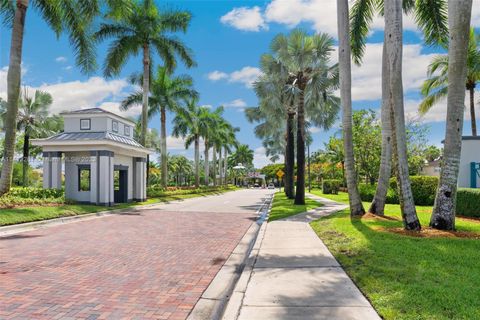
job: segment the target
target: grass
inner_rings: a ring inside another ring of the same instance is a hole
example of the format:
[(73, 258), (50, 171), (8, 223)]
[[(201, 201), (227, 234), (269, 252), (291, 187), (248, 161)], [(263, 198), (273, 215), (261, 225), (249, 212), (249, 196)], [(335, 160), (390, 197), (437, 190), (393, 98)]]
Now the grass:
[[(384, 319), (480, 319), (480, 261), (478, 257), (480, 250), (480, 241), (475, 239), (457, 238), (421, 238), (381, 231), (381, 229), (402, 228), (400, 205), (386, 205), (386, 215), (399, 220), (350, 218), (348, 209), (311, 223), (312, 227), (349, 274)], [(480, 232), (480, 223), (472, 220), (457, 218), (457, 231)], [(418, 207), (417, 212), (423, 226), (428, 226), (432, 207)], [(312, 193), (341, 202), (349, 202), (346, 192), (335, 195), (324, 195), (317, 190)], [(367, 210), (370, 203), (363, 203)]]
[(304, 212), (312, 209), (323, 205), (318, 202), (308, 198), (305, 199), (305, 205), (294, 205), (292, 199), (288, 199), (283, 192), (276, 192), (272, 205), (272, 207), (268, 221), (272, 221), (284, 218)]
[(0, 209), (0, 226), (2, 226), (45, 220), (63, 217), (73, 216), (110, 210), (127, 208), (142, 205), (180, 200), (209, 195), (218, 194), (228, 191), (229, 190), (223, 190), (221, 191), (207, 191), (202, 193), (178, 195), (167, 195), (162, 197), (150, 198), (144, 202), (137, 202), (117, 204), (112, 207), (105, 207), (93, 205), (75, 204), (67, 204), (56, 206), (32, 206), (18, 207), (10, 209)]

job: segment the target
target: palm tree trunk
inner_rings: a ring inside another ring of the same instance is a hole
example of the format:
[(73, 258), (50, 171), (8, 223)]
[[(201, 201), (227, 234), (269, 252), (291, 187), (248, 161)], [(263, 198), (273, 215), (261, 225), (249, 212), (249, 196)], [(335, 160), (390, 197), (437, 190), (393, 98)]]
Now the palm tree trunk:
[(161, 161), (162, 185), (163, 187), (167, 187), (168, 183), (168, 162), (167, 164), (168, 159), (167, 155), (166, 130), (166, 110), (164, 106), (160, 107), (161, 115)]
[(205, 175), (204, 182), (205, 186), (208, 186), (209, 184), (209, 154), (208, 139), (206, 136), (204, 141), (205, 147), (205, 153), (204, 151), (205, 159)]
[(16, 126), (18, 113), (18, 102), (20, 90), (21, 74), (21, 65), (23, 41), (25, 21), (28, 5), (28, 0), (17, 0), (16, 5), (17, 7), (14, 18), (11, 41), (9, 67), (7, 77), (7, 112), (5, 118), (5, 128), (3, 164), (0, 179), (0, 195), (4, 194), (10, 190), (12, 180), (13, 162), (15, 147)]
[(287, 130), (286, 153), (285, 170), (286, 168), (285, 181), (285, 192), (287, 197), (291, 199), (295, 199), (294, 178), (295, 155), (294, 132), (294, 124), (295, 118), (294, 120), (295, 113), (289, 112), (288, 114), (286, 130)]
[(219, 179), (219, 184), (220, 186), (223, 185), (223, 176), (222, 169), (223, 171), (222, 160), (223, 162), (222, 155), (222, 148), (221, 146), (218, 153), (219, 159), (218, 165)]
[(228, 164), (227, 161), (228, 154), (227, 147), (225, 147), (224, 150), (224, 176), (225, 182), (224, 180), (226, 187), (228, 184), (227, 167)]
[(474, 98), (475, 88), (475, 84), (474, 84), (469, 87), (470, 102), (470, 106), (471, 124), (472, 136), (477, 136), (476, 120), (475, 109), (475, 102)]
[(389, 77), (385, 42), (384, 42), (382, 58), (382, 98), (381, 115), (382, 137), (381, 153), (379, 175), (378, 182), (375, 195), (368, 212), (383, 216), (386, 201), (386, 197), (389, 185), (389, 180), (391, 175), (392, 151), (392, 137), (391, 114), (391, 108), (388, 91), (388, 81)]
[(195, 187), (198, 188), (199, 188), (200, 182), (199, 162), (200, 161), (199, 158), (200, 158), (199, 153), (199, 136), (197, 135), (195, 135), (195, 142), (194, 140), (195, 148), (195, 156), (194, 154), (195, 162)]
[(305, 133), (305, 126), (304, 103), (304, 94), (306, 83), (302, 76), (299, 80), (299, 88), (301, 91), (299, 97), (298, 107), (297, 112), (297, 181), (296, 188), (294, 204), (301, 205), (305, 204)]
[(339, 49), (339, 64), (340, 86), (342, 113), (342, 120), (344, 147), (345, 167), (350, 209), (351, 216), (361, 216), (365, 213), (358, 190), (357, 179), (357, 175), (355, 171), (355, 164), (353, 148), (352, 113), (351, 84), (351, 53), (349, 27), (349, 17), (348, 0), (337, 0), (337, 17), (338, 27)]
[(216, 187), (216, 149), (215, 145), (213, 145), (212, 154), (212, 161), (213, 163), (212, 168), (213, 182), (213, 186)]
[(402, 62), (403, 38), (402, 33), (403, 29), (402, 22), (402, 1), (394, 0), (385, 0), (385, 20), (386, 46), (388, 66), (389, 82), (389, 96), (391, 100), (393, 113), (392, 126), (394, 133), (394, 140), (397, 163), (397, 180), (399, 188), (399, 196), (404, 228), (408, 230), (420, 231), (421, 227), (417, 215), (411, 188), (409, 174), (406, 141), (406, 136), (403, 95), (402, 72)]
[(23, 180), (22, 184), (24, 188), (28, 186), (28, 177), (29, 157), (29, 141), (30, 137), (28, 132), (28, 128), (26, 126), (24, 135), (23, 152), (23, 160), (22, 162), (23, 166), (22, 171), (23, 176)]
[(430, 226), (437, 229), (446, 230), (455, 230), (455, 217), (457, 184), (460, 160), (462, 140), (463, 121), (466, 73), (467, 51), (469, 39), (469, 32), (472, 4), (472, 0), (450, 0), (448, 3), (448, 10), (450, 39), (448, 55), (449, 56), (448, 75), (448, 87), (447, 108), (446, 131), (444, 147), (443, 164), (441, 171), (439, 187), (438, 186), (435, 202), (431, 219)]
[(149, 94), (150, 58), (150, 53), (149, 46), (146, 42), (143, 47), (143, 70), (142, 103), (141, 126), (141, 130), (140, 143), (142, 146), (146, 146), (146, 140), (148, 120), (148, 98)]

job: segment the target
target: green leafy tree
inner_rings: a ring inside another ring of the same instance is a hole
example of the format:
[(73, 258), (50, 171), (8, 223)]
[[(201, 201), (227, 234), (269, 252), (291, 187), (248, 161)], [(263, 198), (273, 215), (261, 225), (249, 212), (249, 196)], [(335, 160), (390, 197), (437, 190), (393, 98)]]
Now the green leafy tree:
[(172, 34), (179, 31), (186, 32), (191, 19), (191, 13), (180, 11), (161, 12), (153, 0), (143, 0), (133, 3), (131, 9), (118, 16), (111, 17), (107, 23), (101, 23), (100, 28), (95, 34), (97, 41), (103, 41), (113, 37), (112, 42), (109, 47), (103, 68), (105, 76), (111, 77), (119, 74), (130, 56), (135, 56), (142, 52), (143, 75), (142, 80), (142, 129), (140, 139), (140, 144), (145, 145), (147, 132), (148, 118), (148, 96), (150, 89), (150, 79), (152, 59), (155, 53), (160, 57), (168, 70), (172, 71), (177, 65), (176, 59), (180, 58), (188, 68), (195, 65), (191, 51), (177, 38)]
[(230, 158), (231, 158), (230, 162), (234, 165), (236, 165), (240, 163), (246, 167), (253, 167), (254, 152), (248, 145), (244, 144), (239, 144), (241, 145), (238, 145), (235, 151), (231, 154)]
[[(186, 75), (172, 76), (166, 67), (158, 67), (157, 71), (150, 84), (150, 95), (148, 99), (149, 103), (148, 117), (151, 118), (160, 113), (160, 126), (161, 130), (160, 141), (160, 145), (162, 180), (163, 187), (166, 187), (168, 182), (168, 168), (166, 124), (166, 116), (167, 110), (175, 112), (185, 100), (191, 97), (197, 97), (198, 93), (192, 88), (193, 82), (192, 78)], [(129, 109), (131, 106), (142, 103), (143, 93), (140, 91), (131, 94), (122, 101), (121, 108), (125, 110)], [(141, 73), (133, 76), (130, 79), (133, 84), (141, 85), (143, 81)]]

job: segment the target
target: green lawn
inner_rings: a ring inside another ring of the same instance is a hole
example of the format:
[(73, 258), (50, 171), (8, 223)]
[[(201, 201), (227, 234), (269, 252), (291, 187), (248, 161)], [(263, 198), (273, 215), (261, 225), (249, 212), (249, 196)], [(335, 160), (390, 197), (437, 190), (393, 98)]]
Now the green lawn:
[[(386, 319), (480, 319), (480, 261), (479, 257), (480, 247), (480, 240), (461, 238), (423, 238), (407, 236), (384, 231), (378, 229), (402, 227), (399, 205), (386, 205), (386, 215), (398, 220), (390, 220), (370, 218), (365, 219), (350, 219), (348, 209), (311, 223), (312, 227), (328, 247), (359, 287), (367, 296), (381, 316)], [(480, 232), (480, 222), (457, 218), (457, 231), (467, 231)], [(419, 218), (423, 226), (428, 226), (432, 207), (417, 207)], [(335, 195), (324, 195), (317, 190), (312, 193), (342, 202), (349, 201), (345, 192)], [(364, 203), (366, 210), (370, 203)]]
[(272, 221), (284, 218), (304, 212), (312, 209), (318, 207), (323, 206), (318, 202), (308, 198), (305, 199), (305, 205), (294, 205), (292, 199), (288, 199), (283, 192), (276, 192), (272, 205), (272, 207), (268, 221)]
[(229, 190), (221, 190), (223, 191), (206, 192), (195, 194), (171, 195), (155, 198), (151, 198), (144, 202), (135, 202), (122, 204), (118, 204), (112, 207), (105, 207), (92, 205), (74, 204), (68, 204), (56, 206), (28, 206), (9, 209), (0, 209), (0, 226), (16, 224), (51, 219), (55, 218), (73, 216), (110, 210), (126, 208), (141, 205), (173, 201), (215, 194), (220, 194)]

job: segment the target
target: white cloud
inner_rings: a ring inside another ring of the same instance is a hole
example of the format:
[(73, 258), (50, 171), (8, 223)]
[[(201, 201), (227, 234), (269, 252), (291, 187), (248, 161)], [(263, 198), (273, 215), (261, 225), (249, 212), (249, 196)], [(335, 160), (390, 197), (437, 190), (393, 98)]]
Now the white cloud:
[(223, 16), (221, 17), (220, 21), (224, 24), (229, 25), (237, 29), (247, 31), (253, 31), (257, 32), (263, 29), (269, 29), (263, 17), (260, 8), (257, 6), (255, 6), (250, 8), (246, 7), (241, 7), (235, 8)]
[(251, 88), (254, 82), (262, 73), (259, 68), (248, 66), (246, 66), (241, 69), (233, 72), (229, 74), (224, 72), (215, 70), (216, 71), (210, 72), (206, 77), (212, 81), (225, 80), (231, 83), (240, 83), (244, 84), (247, 88)]
[(223, 103), (223, 106), (227, 107), (238, 108), (243, 108), (247, 106), (247, 104), (244, 100), (240, 99), (236, 99), (229, 102)]
[[(254, 150), (254, 156), (253, 163), (255, 168), (261, 168), (267, 165), (272, 163), (269, 158), (271, 158), (266, 155), (266, 149), (263, 147), (259, 147)], [(280, 156), (280, 159), (275, 163), (279, 163), (283, 162), (283, 156)]]
[(184, 150), (185, 148), (185, 139), (178, 137), (179, 138), (169, 135), (171, 136), (167, 136), (167, 148), (170, 150)]
[(207, 78), (212, 81), (217, 81), (219, 80), (228, 78), (228, 74), (224, 72), (221, 72), (216, 70), (211, 72), (207, 75)]
[[(352, 63), (352, 100), (374, 100), (381, 99), (381, 71), (382, 43), (367, 43), (365, 54), (361, 67)], [(423, 82), (427, 77), (427, 68), (432, 59), (437, 54), (422, 54), (422, 48), (421, 44), (408, 44), (403, 46), (403, 84), (405, 93), (419, 90)], [(337, 47), (331, 56), (334, 63), (338, 60)]]
[(61, 63), (63, 63), (67, 61), (67, 58), (63, 56), (60, 56), (56, 58), (55, 61)]
[(141, 109), (142, 109), (141, 105), (135, 105), (129, 108), (128, 110), (124, 111), (120, 109), (120, 102), (104, 102), (97, 106), (98, 107), (114, 113), (117, 114), (121, 115), (124, 117), (136, 119), (141, 115)]
[(72, 70), (74, 68), (70, 65), (67, 66), (62, 68), (63, 70), (68, 71)]
[(322, 129), (318, 127), (310, 127), (308, 131), (311, 133), (317, 133), (322, 131)]

